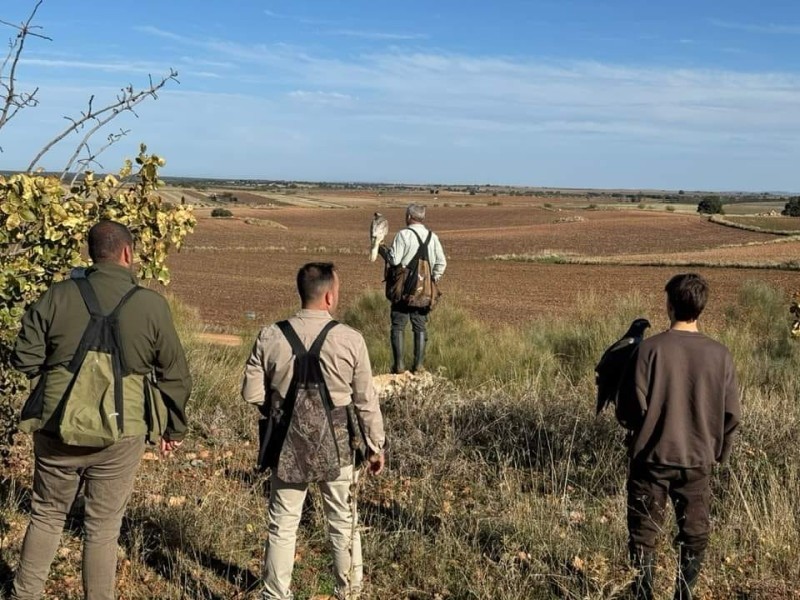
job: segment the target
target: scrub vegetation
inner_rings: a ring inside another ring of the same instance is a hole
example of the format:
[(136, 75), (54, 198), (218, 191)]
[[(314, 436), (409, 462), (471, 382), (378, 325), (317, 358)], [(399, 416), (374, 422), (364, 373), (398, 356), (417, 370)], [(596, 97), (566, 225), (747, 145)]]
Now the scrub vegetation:
[[(430, 375), (422, 384), (393, 389), (383, 401), (390, 446), (388, 470), (380, 478), (361, 478), (357, 488), (363, 528), (368, 598), (455, 599), (622, 598), (632, 575), (627, 565), (624, 508), (625, 459), (621, 431), (609, 413), (594, 417), (593, 366), (604, 347), (644, 310), (641, 297), (625, 295), (610, 300), (583, 296), (573, 317), (535, 320), (514, 329), (491, 327), (475, 320), (452, 302), (444, 305), (431, 322)], [(121, 541), (119, 593), (124, 598), (257, 598), (259, 568), (266, 532), (266, 480), (253, 471), (257, 412), (238, 398), (239, 376), (254, 330), (242, 333), (248, 342), (237, 349), (201, 342), (197, 313), (176, 302), (174, 308), (196, 382), (191, 435), (178, 454), (164, 461), (151, 452), (143, 462)], [(797, 444), (800, 349), (791, 336), (783, 291), (754, 282), (745, 286), (708, 333), (731, 346), (743, 391), (743, 424), (731, 464), (715, 472), (712, 540), (700, 586), (701, 598), (794, 598), (800, 585), (800, 568), (795, 558), (800, 539), (800, 451)], [(0, 495), (0, 574), (12, 571), (24, 531), (30, 480), (30, 440), (19, 433)], [(333, 589), (320, 500), (312, 493), (300, 533), (294, 584), (298, 599), (325, 598)], [(357, 297), (342, 319), (363, 330), (378, 372), (388, 365), (384, 300), (375, 293)], [(68, 526), (48, 587), (54, 598), (80, 598), (80, 519)], [(671, 586), (675, 567), (668, 522), (658, 580), (661, 596)]]

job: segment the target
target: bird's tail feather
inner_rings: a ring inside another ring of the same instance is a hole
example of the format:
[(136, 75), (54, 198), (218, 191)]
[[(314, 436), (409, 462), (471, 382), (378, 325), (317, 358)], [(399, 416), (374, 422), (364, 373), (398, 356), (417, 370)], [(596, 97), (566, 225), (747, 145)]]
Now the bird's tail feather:
[(378, 254), (378, 248), (380, 241), (378, 238), (373, 238), (372, 242), (372, 246), (370, 256), (370, 260), (371, 262), (375, 262), (377, 258)]

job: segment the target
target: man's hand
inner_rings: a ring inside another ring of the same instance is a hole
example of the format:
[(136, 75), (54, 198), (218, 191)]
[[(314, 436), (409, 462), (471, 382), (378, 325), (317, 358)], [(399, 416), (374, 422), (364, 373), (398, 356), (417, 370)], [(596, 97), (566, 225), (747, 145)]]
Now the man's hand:
[(383, 471), (385, 464), (385, 455), (382, 451), (378, 453), (371, 454), (368, 459), (368, 468), (369, 472), (373, 475), (379, 475)]
[(386, 244), (382, 243), (381, 243), (378, 248), (378, 252), (381, 257), (386, 261), (390, 260), (389, 259), (388, 257), (389, 249)]
[(166, 457), (172, 453), (175, 450), (183, 443), (182, 441), (170, 440), (162, 437), (160, 441), (160, 449), (161, 455)]

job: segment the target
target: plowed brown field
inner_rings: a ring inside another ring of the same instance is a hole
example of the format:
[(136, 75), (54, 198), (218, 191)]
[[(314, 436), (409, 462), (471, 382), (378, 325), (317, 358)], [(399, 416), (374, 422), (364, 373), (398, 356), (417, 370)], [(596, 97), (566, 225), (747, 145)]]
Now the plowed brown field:
[[(446, 301), (459, 304), (478, 317), (495, 324), (518, 324), (541, 316), (569, 314), (582, 294), (594, 293), (611, 302), (616, 295), (638, 290), (655, 311), (662, 311), (662, 287), (677, 267), (640, 267), (609, 265), (559, 265), (488, 261), (489, 256), (511, 253), (534, 253), (546, 250), (589, 256), (626, 257), (631, 255), (667, 259), (671, 257), (736, 260), (794, 256), (800, 249), (798, 242), (737, 247), (727, 246), (772, 240), (777, 237), (720, 226), (696, 216), (638, 211), (547, 210), (539, 206), (479, 206), (459, 207), (430, 207), (428, 223), (440, 236), (450, 262), (442, 285)], [(208, 210), (198, 210), (198, 226), (182, 252), (169, 258), (173, 274), (172, 293), (198, 308), (205, 322), (233, 329), (245, 323), (245, 313), (255, 312), (260, 323), (291, 312), (297, 305), (293, 276), (304, 262), (330, 260), (338, 265), (342, 282), (342, 306), (347, 306), (362, 290), (381, 288), (382, 265), (368, 262), (368, 227), (375, 207), (341, 209), (276, 208), (270, 209), (233, 209), (235, 219), (212, 219)], [(788, 271), (724, 268), (696, 268), (711, 281), (713, 297), (708, 311), (713, 319), (734, 296), (745, 279), (762, 279), (789, 291), (798, 287), (799, 275)], [(404, 221), (402, 208), (384, 207), (378, 209), (389, 218), (392, 236)], [(278, 222), (287, 229), (246, 224), (246, 216)], [(564, 217), (582, 217), (582, 221), (556, 223)]]

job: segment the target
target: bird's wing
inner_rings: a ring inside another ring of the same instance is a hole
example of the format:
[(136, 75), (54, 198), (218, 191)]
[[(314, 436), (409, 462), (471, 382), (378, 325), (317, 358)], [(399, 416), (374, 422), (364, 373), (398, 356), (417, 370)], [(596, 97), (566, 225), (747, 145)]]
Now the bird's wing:
[(636, 346), (634, 338), (626, 337), (616, 342), (606, 350), (595, 368), (597, 389), (597, 415), (613, 401), (620, 383), (623, 369), (632, 355)]

